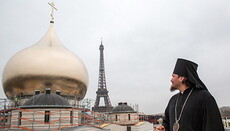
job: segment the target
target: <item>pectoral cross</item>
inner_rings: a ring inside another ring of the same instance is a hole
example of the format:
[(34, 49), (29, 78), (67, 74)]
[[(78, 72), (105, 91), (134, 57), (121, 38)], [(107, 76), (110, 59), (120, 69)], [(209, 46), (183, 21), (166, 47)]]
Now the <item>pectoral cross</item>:
[(50, 15), (51, 15), (51, 22), (54, 22), (53, 12), (54, 8), (56, 11), (57, 9), (54, 4), (53, 2), (51, 3), (47, 3), (52, 7), (52, 11)]

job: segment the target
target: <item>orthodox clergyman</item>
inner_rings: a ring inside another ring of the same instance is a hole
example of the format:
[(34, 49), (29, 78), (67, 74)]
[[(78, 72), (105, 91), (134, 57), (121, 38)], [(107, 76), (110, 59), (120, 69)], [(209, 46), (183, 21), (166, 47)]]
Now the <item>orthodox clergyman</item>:
[(183, 59), (177, 59), (177, 61), (173, 72), (171, 81), (172, 83), (170, 91), (178, 90), (180, 92), (171, 97), (165, 111), (165, 118), (163, 121), (163, 125), (156, 128), (156, 131), (224, 131), (222, 120), (220, 114), (217, 104), (214, 98), (207, 89), (204, 83), (200, 79), (197, 73), (197, 69), (198, 65), (191, 61)]

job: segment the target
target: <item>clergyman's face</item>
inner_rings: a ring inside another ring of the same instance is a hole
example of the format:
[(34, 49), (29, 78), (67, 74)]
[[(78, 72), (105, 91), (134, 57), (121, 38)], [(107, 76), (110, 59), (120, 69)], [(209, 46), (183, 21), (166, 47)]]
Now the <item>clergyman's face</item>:
[(182, 84), (182, 80), (181, 80), (179, 75), (175, 74), (172, 74), (172, 77), (171, 82), (172, 82), (171, 86), (170, 91), (174, 91), (178, 89), (181, 85)]

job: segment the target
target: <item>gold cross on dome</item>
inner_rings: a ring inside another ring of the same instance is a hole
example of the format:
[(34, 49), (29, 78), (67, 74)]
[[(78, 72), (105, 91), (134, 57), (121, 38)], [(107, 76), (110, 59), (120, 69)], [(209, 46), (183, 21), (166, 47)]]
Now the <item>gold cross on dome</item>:
[(54, 19), (53, 15), (53, 11), (54, 9), (57, 10), (57, 8), (56, 8), (54, 3), (53, 2), (51, 3), (48, 2), (48, 4), (52, 7), (52, 11), (50, 15), (51, 15), (51, 19), (52, 23)]

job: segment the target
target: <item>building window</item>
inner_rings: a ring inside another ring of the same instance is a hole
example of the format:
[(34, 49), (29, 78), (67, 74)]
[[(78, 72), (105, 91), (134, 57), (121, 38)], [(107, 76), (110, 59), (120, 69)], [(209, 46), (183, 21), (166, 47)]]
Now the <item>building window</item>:
[(70, 123), (73, 124), (73, 111), (70, 111)]
[(19, 112), (18, 117), (18, 125), (22, 125), (21, 124), (22, 112)]
[(50, 122), (50, 111), (45, 111), (44, 123), (45, 122)]
[(128, 114), (128, 120), (131, 120), (130, 114)]
[(127, 131), (131, 131), (131, 126), (127, 126)]

